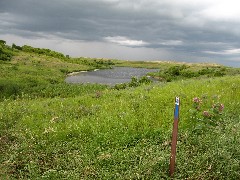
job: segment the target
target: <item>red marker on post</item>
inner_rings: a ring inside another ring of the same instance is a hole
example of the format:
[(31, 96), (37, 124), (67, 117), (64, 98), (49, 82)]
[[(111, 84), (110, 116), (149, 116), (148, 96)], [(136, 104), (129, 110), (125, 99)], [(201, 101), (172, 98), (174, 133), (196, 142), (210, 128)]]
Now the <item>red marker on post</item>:
[(173, 127), (172, 138), (171, 150), (170, 165), (169, 170), (171, 178), (173, 176), (175, 167), (176, 152), (177, 140), (178, 128), (179, 112), (180, 102), (180, 98), (178, 97), (175, 98), (175, 102), (174, 119)]

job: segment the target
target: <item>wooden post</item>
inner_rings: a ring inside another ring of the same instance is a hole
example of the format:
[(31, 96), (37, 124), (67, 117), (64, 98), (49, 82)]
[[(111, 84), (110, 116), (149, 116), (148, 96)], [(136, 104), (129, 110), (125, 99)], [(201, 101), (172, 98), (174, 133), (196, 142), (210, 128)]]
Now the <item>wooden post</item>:
[(171, 152), (170, 163), (169, 172), (171, 177), (173, 177), (175, 167), (176, 151), (177, 142), (178, 128), (179, 112), (180, 102), (180, 98), (178, 97), (175, 98), (175, 102), (174, 119), (172, 135)]

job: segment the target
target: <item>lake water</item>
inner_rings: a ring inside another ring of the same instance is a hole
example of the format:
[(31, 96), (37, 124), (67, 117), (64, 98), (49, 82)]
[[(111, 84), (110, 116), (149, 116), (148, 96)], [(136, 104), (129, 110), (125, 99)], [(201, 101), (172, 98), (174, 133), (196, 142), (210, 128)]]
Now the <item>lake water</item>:
[(156, 69), (136, 68), (126, 67), (116, 67), (112, 69), (98, 70), (85, 72), (81, 72), (75, 75), (69, 76), (64, 80), (68, 83), (96, 83), (103, 84), (112, 85), (120, 83), (130, 82), (132, 77), (140, 77), (145, 75), (149, 72), (156, 72), (159, 70), (157, 69)]

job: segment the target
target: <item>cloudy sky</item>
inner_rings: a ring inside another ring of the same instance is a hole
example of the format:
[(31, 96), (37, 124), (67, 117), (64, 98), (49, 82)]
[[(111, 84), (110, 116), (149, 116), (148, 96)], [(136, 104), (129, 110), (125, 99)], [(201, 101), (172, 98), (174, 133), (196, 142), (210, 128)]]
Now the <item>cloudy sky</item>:
[(220, 63), (226, 65), (240, 67), (240, 1), (234, 0), (0, 0), (0, 39), (6, 40), (8, 44), (29, 45), (36, 47), (48, 48), (68, 54), (73, 57), (87, 57), (110, 58), (129, 60), (170, 60), (190, 62), (205, 62)]

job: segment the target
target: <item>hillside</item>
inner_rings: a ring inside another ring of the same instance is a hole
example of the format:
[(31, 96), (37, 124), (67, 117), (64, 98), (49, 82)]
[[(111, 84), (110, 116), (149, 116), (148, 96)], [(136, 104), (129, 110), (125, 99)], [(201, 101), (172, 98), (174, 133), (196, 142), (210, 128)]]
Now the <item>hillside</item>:
[[(240, 110), (240, 70), (219, 65), (178, 63), (170, 62), (134, 62), (114, 60), (83, 58), (72, 58), (50, 50), (34, 48), (27, 46), (20, 47), (16, 45), (10, 47), (1, 42), (1, 52), (0, 71), (0, 179), (169, 179), (168, 172), (173, 117), (174, 99), (177, 95), (181, 98), (178, 145), (175, 179), (240, 179)], [(83, 70), (92, 70), (96, 68), (111, 68), (115, 66), (123, 66), (159, 68), (160, 72), (150, 75), (160, 81), (153, 83), (141, 83), (136, 86), (127, 85), (123, 88), (119, 88), (96, 84), (66, 84), (64, 80), (68, 73)]]

